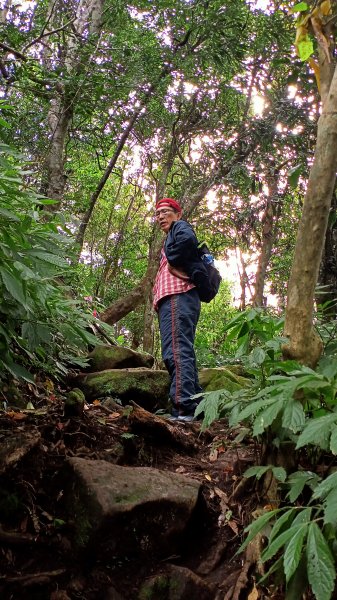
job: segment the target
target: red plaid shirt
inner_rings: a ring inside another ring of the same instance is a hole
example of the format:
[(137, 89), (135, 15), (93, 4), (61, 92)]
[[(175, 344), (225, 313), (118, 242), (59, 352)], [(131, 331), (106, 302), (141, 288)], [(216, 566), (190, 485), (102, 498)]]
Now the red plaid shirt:
[(158, 310), (158, 302), (163, 298), (167, 296), (186, 292), (195, 287), (195, 285), (188, 280), (181, 279), (169, 271), (167, 259), (163, 249), (162, 249), (160, 266), (155, 280), (153, 291), (153, 305), (155, 310)]

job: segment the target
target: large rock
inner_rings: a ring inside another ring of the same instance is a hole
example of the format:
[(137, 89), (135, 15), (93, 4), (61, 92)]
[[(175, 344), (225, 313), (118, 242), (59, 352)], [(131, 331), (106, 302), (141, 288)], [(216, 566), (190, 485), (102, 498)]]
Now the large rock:
[(139, 353), (127, 348), (119, 346), (100, 345), (95, 347), (93, 351), (87, 356), (90, 360), (89, 372), (96, 372), (110, 369), (139, 368), (137, 367), (151, 368), (154, 363), (154, 357), (147, 353)]
[(95, 373), (83, 374), (76, 379), (76, 385), (82, 389), (88, 401), (107, 396), (112, 396), (121, 399), (125, 404), (132, 399), (146, 409), (152, 411), (158, 408), (166, 407), (168, 396), (170, 379), (167, 371), (156, 371), (148, 369), (115, 369)]
[(168, 555), (177, 551), (180, 537), (184, 531), (197, 502), (200, 484), (194, 480), (179, 474), (143, 467), (136, 468), (117, 466), (102, 460), (92, 461), (80, 458), (69, 458), (66, 467), (72, 471), (65, 474), (65, 479), (72, 482), (66, 494), (67, 507), (76, 528), (74, 543), (79, 548), (86, 548), (97, 557), (106, 557), (110, 561), (119, 559), (124, 560), (132, 557), (151, 554)]
[(28, 426), (25, 431), (16, 431), (10, 430), (2, 435), (0, 449), (0, 473), (4, 472), (8, 467), (12, 468), (36, 446), (40, 442), (41, 434), (35, 427), (29, 428)]
[(230, 392), (233, 392), (244, 387), (251, 385), (251, 380), (245, 377), (241, 376), (234, 372), (228, 367), (219, 367), (217, 368), (211, 368), (201, 369), (199, 372), (199, 380), (203, 390), (207, 392), (224, 389)]

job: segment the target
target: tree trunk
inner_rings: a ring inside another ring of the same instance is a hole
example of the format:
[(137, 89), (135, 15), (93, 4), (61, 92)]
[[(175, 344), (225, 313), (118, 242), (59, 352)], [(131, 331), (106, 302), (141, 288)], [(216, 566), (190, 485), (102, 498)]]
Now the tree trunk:
[(319, 285), (323, 288), (316, 291), (316, 303), (324, 305), (330, 304), (324, 307), (324, 319), (335, 319), (337, 314), (337, 223), (335, 217), (337, 210), (337, 179), (332, 197), (331, 216), (333, 217), (328, 225), (326, 234), (325, 243), (319, 274)]
[(252, 305), (256, 307), (261, 307), (265, 304), (263, 295), (266, 275), (276, 235), (277, 222), (280, 214), (280, 204), (278, 200), (278, 170), (269, 178), (270, 190), (267, 200), (265, 210), (262, 219), (262, 242), (258, 262), (255, 280), (255, 288), (254, 295), (252, 299)]
[(144, 316), (144, 321), (143, 344), (143, 350), (148, 353), (153, 354), (154, 348), (154, 311), (152, 305), (153, 297), (151, 288), (145, 303)]
[(290, 339), (283, 347), (283, 354), (285, 358), (291, 358), (314, 367), (321, 356), (322, 348), (322, 343), (313, 327), (314, 293), (318, 278), (319, 268), (323, 250), (332, 194), (335, 182), (337, 166), (337, 69), (335, 69), (331, 85), (318, 122), (317, 139), (314, 161), (310, 173), (304, 205), (296, 242), (294, 258), (288, 286), (288, 299), (286, 312), (285, 335)]
[[(50, 131), (50, 144), (45, 164), (45, 173), (41, 191), (50, 198), (56, 200), (56, 204), (49, 206), (50, 211), (58, 210), (64, 194), (66, 179), (64, 171), (66, 142), (75, 104), (78, 100), (77, 90), (69, 92), (69, 84), (61, 80), (56, 86), (56, 96), (52, 99), (47, 119)], [(73, 30), (68, 40), (64, 61), (65, 77), (69, 78), (82, 72), (93, 59), (85, 60), (80, 50), (86, 42), (91, 39), (92, 35), (99, 36), (102, 25), (102, 15), (104, 0), (80, 0), (77, 6), (76, 17), (73, 23)], [(88, 29), (88, 36), (85, 35)]]
[(246, 267), (244, 259), (241, 250), (236, 248), (236, 259), (239, 276), (241, 292), (239, 310), (245, 310), (246, 306), (246, 288), (248, 287), (250, 291), (249, 280), (248, 275), (246, 271)]

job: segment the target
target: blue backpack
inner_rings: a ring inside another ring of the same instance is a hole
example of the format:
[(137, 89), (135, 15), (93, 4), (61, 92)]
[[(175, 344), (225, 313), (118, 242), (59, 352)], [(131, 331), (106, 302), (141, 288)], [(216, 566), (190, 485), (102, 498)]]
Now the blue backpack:
[(164, 250), (168, 261), (171, 266), (175, 268), (182, 269), (188, 276), (193, 284), (195, 285), (201, 301), (208, 303), (213, 300), (217, 293), (222, 279), (219, 272), (214, 265), (214, 260), (206, 244), (198, 242), (196, 235), (191, 225), (185, 221), (180, 220), (173, 223), (167, 237), (164, 246)]
[(207, 244), (203, 242), (198, 245), (198, 253), (207, 271), (207, 278), (202, 278), (199, 282), (195, 281), (195, 284), (201, 301), (208, 303), (214, 299), (219, 290), (220, 284), (222, 280), (220, 273), (214, 265), (214, 259), (210, 252)]

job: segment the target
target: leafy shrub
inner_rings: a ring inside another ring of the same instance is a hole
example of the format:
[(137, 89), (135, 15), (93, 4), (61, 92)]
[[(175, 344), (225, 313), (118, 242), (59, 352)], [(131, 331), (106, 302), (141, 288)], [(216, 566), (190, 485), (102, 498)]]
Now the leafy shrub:
[[(282, 326), (282, 318), (253, 309), (233, 318), (227, 326), (234, 338), (238, 339), (238, 356), (252, 378), (251, 385), (231, 393), (224, 390), (206, 393), (196, 411), (205, 413), (204, 428), (217, 418), (227, 416), (231, 427), (244, 424), (246, 431), (269, 447), (269, 460), (274, 453), (270, 449), (292, 448), (292, 460), (298, 469), (288, 475), (284, 467), (271, 464), (252, 467), (244, 475), (261, 479), (269, 470), (279, 483), (281, 493), (279, 509), (263, 511), (260, 517), (246, 528), (247, 536), (241, 551), (261, 532), (269, 540), (261, 556), (261, 561), (272, 566), (260, 583), (272, 575), (279, 581), (283, 577), (286, 589), (285, 600), (300, 600), (309, 586), (317, 600), (330, 600), (334, 592), (336, 573), (335, 559), (337, 547), (337, 472), (334, 466), (337, 453), (337, 360), (334, 354), (332, 335), (337, 323), (317, 323), (323, 332), (329, 354), (323, 356), (315, 370), (294, 361), (281, 361), (281, 348), (283, 338), (279, 336)], [(312, 470), (318, 461), (329, 464), (328, 476), (324, 479)], [(309, 471), (301, 465), (301, 461), (309, 465)]]
[(92, 318), (83, 312), (62, 281), (62, 277), (70, 275), (70, 263), (68, 257), (72, 240), (60, 218), (54, 217), (43, 208), (52, 201), (45, 199), (24, 185), (23, 178), (27, 173), (21, 167), (18, 154), (5, 144), (0, 144), (0, 377), (9, 372), (12, 376), (32, 381), (32, 376), (26, 366), (44, 370), (50, 373), (66, 373), (66, 363), (73, 360), (83, 362), (78, 356), (78, 348), (85, 349), (87, 344), (98, 340), (86, 330)]

